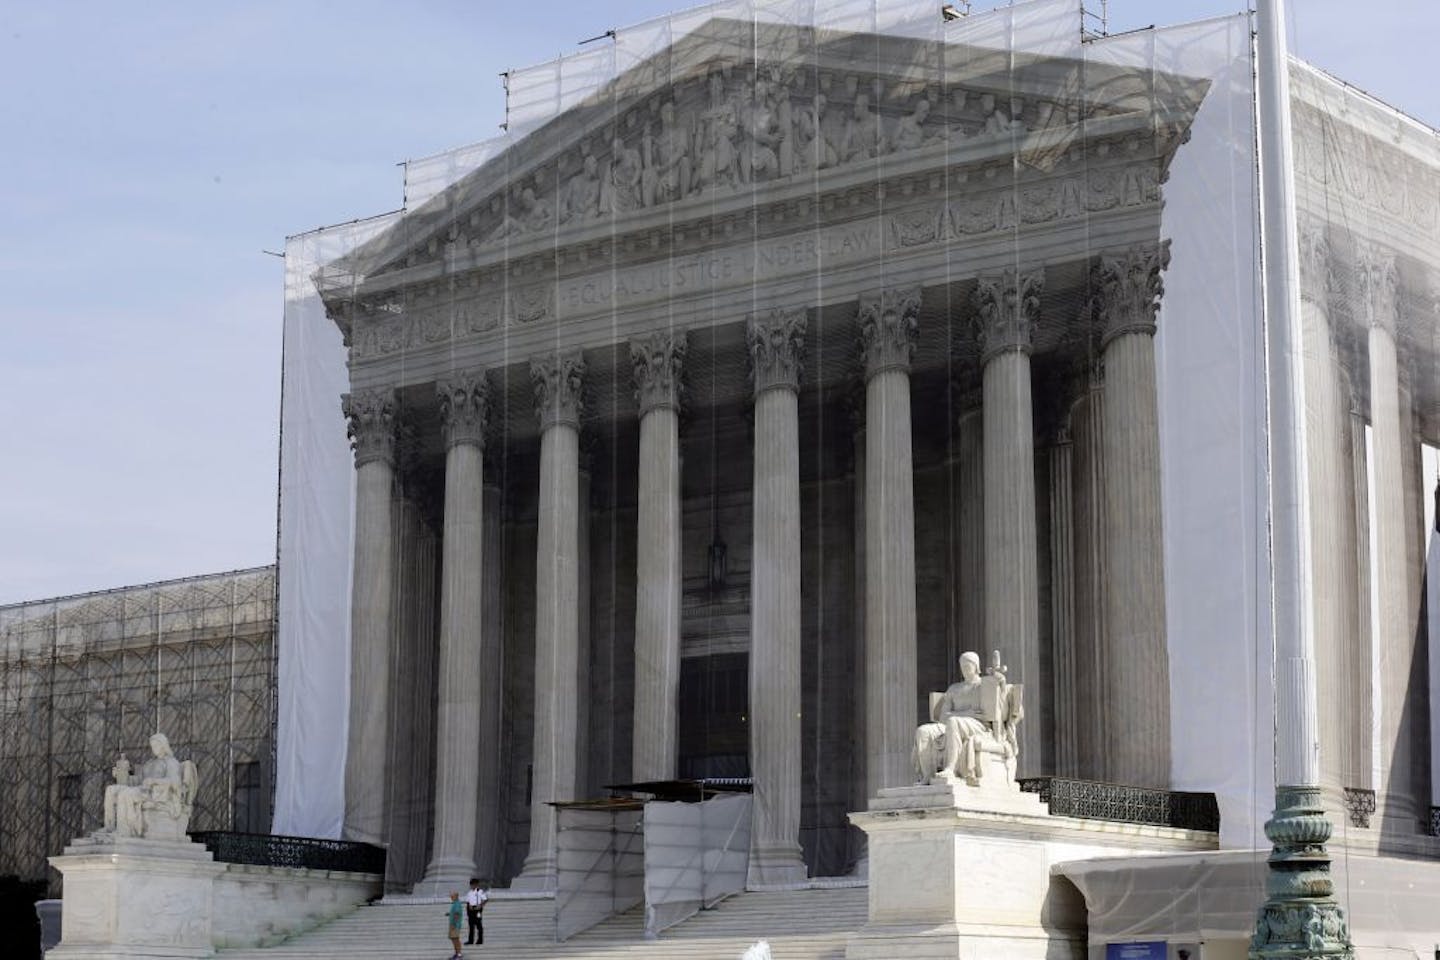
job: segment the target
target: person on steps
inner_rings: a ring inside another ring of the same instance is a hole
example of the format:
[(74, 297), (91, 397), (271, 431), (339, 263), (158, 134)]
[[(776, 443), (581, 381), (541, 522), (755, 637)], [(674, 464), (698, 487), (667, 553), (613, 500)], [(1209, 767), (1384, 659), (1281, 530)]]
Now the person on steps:
[(454, 952), (451, 960), (461, 960), (462, 956), (460, 937), (462, 926), (462, 918), (463, 914), (458, 891), (452, 891), (450, 895), (450, 903), (447, 913), (447, 935), (453, 947)]
[(468, 932), (466, 945), (482, 945), (484, 936), (482, 915), (485, 904), (489, 898), (487, 893), (481, 887), (479, 878), (471, 878), (465, 900), (468, 923)]

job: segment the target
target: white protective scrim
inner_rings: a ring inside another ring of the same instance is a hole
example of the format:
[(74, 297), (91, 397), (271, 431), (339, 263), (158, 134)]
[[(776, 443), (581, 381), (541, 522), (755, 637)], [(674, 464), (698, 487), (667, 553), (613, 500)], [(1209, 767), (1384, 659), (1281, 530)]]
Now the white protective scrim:
[(751, 797), (745, 794), (719, 797), (696, 803), (647, 801), (644, 816), (646, 936), (654, 939), (663, 931), (745, 889), (750, 838)]
[(1311, 595), (1317, 683), (1320, 787), (1347, 855), (1412, 844), (1435, 828), (1437, 716), (1430, 693), (1436, 677), (1430, 556), (1437, 475), (1433, 449), (1440, 431), (1440, 133), (1298, 59), (1290, 69), (1302, 322), (1303, 394), (1306, 428), (1313, 586)]
[(644, 897), (645, 851), (643, 813), (637, 809), (614, 810), (561, 809), (558, 816), (557, 885), (555, 900), (556, 940), (564, 941), (612, 916), (638, 906)]
[[(1065, 878), (1080, 890), (1088, 907), (1090, 957), (1105, 958), (1105, 944), (1131, 941), (1206, 942), (1217, 956), (1243, 956), (1254, 929), (1257, 904), (1263, 903), (1268, 870), (1263, 851), (1239, 851), (1062, 862), (1052, 867), (1052, 876)], [(1334, 866), (1336, 885), (1342, 894), (1357, 956), (1429, 958), (1435, 945), (1434, 904), (1440, 888), (1434, 867), (1422, 861), (1356, 856)]]
[[(1218, 794), (1224, 845), (1253, 846), (1270, 804), (1271, 701), (1262, 368), (1257, 333), (1253, 114), (1248, 26), (1243, 16), (1083, 42), (1077, 0), (1032, 0), (945, 21), (930, 0), (730, 0), (630, 27), (556, 62), (509, 71), (504, 135), (406, 165), (402, 214), (297, 240), (287, 317), (281, 548), (281, 777), (276, 820), (293, 832), (333, 835), (350, 807), (356, 831), (386, 834), (392, 889), (472, 861), (480, 877), (553, 890), (558, 831), (552, 802), (601, 796), (607, 784), (703, 777), (752, 779), (751, 881), (780, 887), (864, 870), (864, 840), (846, 819), (880, 789), (912, 783), (910, 752), (927, 693), (955, 680), (962, 651), (999, 652), (1026, 700), (1018, 773)], [(371, 465), (372, 495), (359, 496), (338, 398), (348, 390), (389, 411), (390, 473)], [(347, 704), (350, 676), (367, 692)]]
[(1271, 807), (1272, 703), (1264, 438), (1264, 372), (1259, 340), (1252, 68), (1247, 17), (1236, 16), (1190, 25), (1145, 31), (1087, 43), (1087, 62), (1139, 67), (1204, 79), (1211, 85), (1191, 127), (1190, 140), (1177, 151), (1165, 182), (1161, 235), (1171, 242), (1155, 343), (1163, 504), (1166, 632), (1170, 662), (1171, 788), (1214, 792), (1220, 805), (1222, 844), (1244, 847), (1265, 843), (1260, 829)]
[(278, 613), (279, 656), (274, 834), (338, 839), (341, 833), (350, 654), (350, 584), (354, 471), (339, 399), (349, 388), (340, 328), (329, 318), (315, 286), (316, 272), (395, 224), (397, 217), (389, 215), (293, 237), (287, 243), (282, 385)]

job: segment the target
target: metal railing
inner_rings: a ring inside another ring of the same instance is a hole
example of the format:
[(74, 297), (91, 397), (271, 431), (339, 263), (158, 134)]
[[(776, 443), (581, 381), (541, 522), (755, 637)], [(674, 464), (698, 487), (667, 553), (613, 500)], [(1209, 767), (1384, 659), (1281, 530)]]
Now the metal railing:
[(1022, 791), (1038, 794), (1054, 815), (1160, 826), (1211, 832), (1219, 831), (1219, 812), (1215, 794), (1171, 791), (1102, 782), (1055, 777), (1036, 777), (1019, 780)]
[(386, 849), (363, 843), (326, 839), (219, 831), (190, 833), (191, 839), (205, 845), (217, 861), (228, 863), (364, 873), (385, 875)]

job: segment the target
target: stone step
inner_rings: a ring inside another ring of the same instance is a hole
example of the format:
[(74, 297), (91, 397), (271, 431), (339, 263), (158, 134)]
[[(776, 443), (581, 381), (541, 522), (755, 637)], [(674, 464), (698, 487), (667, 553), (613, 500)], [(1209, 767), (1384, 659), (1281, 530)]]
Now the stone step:
[[(733, 897), (662, 934), (660, 940), (644, 940), (644, 910), (638, 907), (604, 922), (562, 944), (553, 942), (553, 905), (551, 901), (494, 900), (486, 907), (486, 945), (464, 949), (467, 957), (501, 956), (518, 960), (588, 960), (636, 956), (672, 960), (736, 960), (757, 939), (769, 940), (775, 960), (838, 960), (843, 957), (848, 936), (865, 922), (868, 892), (862, 887), (743, 894)], [(220, 960), (319, 960), (349, 958), (408, 960), (449, 956), (444, 924), (446, 907), (443, 903), (378, 904), (364, 907), (321, 928), (276, 947), (220, 951)]]

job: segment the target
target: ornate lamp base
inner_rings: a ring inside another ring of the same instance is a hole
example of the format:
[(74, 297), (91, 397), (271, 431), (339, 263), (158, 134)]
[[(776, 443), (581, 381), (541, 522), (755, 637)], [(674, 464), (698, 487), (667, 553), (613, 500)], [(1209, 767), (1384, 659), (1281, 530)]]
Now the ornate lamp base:
[(1320, 960), (1325, 957), (1352, 960), (1354, 953), (1345, 916), (1333, 896), (1334, 887), (1326, 844), (1333, 831), (1321, 804), (1318, 786), (1277, 786), (1275, 812), (1265, 826), (1265, 834), (1274, 847), (1268, 861), (1267, 899), (1261, 907), (1249, 951), (1250, 960)]

